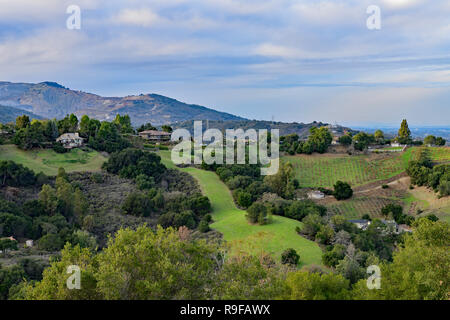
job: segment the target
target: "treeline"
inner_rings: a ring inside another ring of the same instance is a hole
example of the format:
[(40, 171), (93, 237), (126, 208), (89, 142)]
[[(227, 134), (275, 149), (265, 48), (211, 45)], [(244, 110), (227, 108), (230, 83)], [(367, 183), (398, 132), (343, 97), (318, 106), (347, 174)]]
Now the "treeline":
[(297, 154), (311, 154), (315, 152), (320, 153), (325, 153), (331, 144), (332, 140), (332, 135), (326, 127), (311, 127), (310, 130), (310, 135), (306, 141), (300, 141), (298, 134), (293, 134), (285, 136), (280, 137), (280, 151), (287, 152), (292, 155)]
[[(447, 299), (450, 282), (447, 266), (450, 262), (447, 252), (450, 241), (450, 232), (448, 223), (434, 222), (421, 218), (415, 225), (415, 232), (405, 238), (398, 250), (393, 253), (392, 262), (379, 262), (381, 274), (381, 290), (370, 290), (367, 285), (367, 273), (359, 280), (345, 278), (341, 275), (315, 267), (305, 268), (299, 270), (280, 264), (267, 255), (257, 256), (230, 256), (226, 254), (226, 248), (211, 242), (193, 239), (191, 233), (183, 227), (178, 230), (160, 228), (155, 232), (144, 226), (134, 231), (130, 229), (120, 230), (109, 242), (107, 247), (99, 253), (76, 246), (67, 245), (61, 253), (61, 258), (51, 263), (41, 281), (27, 281), (15, 283), (9, 290), (9, 299), (41, 299), (84, 300), (107, 299), (115, 300), (176, 299), (240, 299), (244, 300), (277, 299), (341, 300), (346, 299), (411, 299), (415, 300), (430, 299)], [(78, 265), (81, 269), (81, 290), (71, 290), (67, 288), (67, 268), (71, 265)], [(343, 258), (351, 261), (365, 259), (364, 266), (375, 261), (349, 252)], [(353, 270), (351, 264), (345, 269)]]
[(408, 165), (406, 172), (411, 178), (411, 184), (413, 185), (430, 187), (442, 197), (450, 195), (450, 164), (433, 165), (428, 149), (424, 148), (420, 152), (417, 160), (411, 160)]
[(17, 117), (15, 125), (7, 125), (9, 132), (13, 132), (12, 142), (22, 149), (27, 150), (35, 148), (52, 148), (57, 152), (62, 153), (67, 150), (55, 140), (64, 133), (78, 133), (86, 141), (88, 146), (98, 151), (115, 152), (130, 147), (131, 143), (123, 136), (135, 132), (131, 125), (131, 121), (128, 115), (117, 115), (115, 119), (111, 122), (103, 121), (92, 119), (85, 115), (79, 120), (73, 113), (60, 120), (36, 120), (30, 121), (29, 117), (25, 115)]

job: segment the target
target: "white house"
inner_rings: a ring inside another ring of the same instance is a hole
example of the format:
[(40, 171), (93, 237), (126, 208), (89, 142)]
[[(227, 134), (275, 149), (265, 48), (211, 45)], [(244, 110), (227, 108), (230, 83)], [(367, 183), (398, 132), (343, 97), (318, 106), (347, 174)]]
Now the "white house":
[(317, 200), (322, 199), (326, 196), (325, 195), (323, 192), (316, 190), (312, 191), (308, 193), (308, 198), (311, 199), (315, 199)]
[(84, 144), (83, 143), (84, 139), (80, 137), (78, 133), (65, 133), (56, 139), (56, 141), (61, 143), (64, 147), (65, 148), (70, 149), (80, 147)]

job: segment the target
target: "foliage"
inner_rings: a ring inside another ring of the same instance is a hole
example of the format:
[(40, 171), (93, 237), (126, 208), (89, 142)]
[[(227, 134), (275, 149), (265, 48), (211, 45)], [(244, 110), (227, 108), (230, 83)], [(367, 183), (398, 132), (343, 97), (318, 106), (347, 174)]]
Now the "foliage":
[(135, 178), (140, 175), (144, 175), (148, 177), (152, 177), (156, 182), (160, 181), (162, 175), (166, 170), (165, 166), (161, 162), (161, 158), (154, 153), (130, 148), (112, 154), (108, 160), (103, 166), (104, 169), (110, 173), (117, 174), (125, 178)]
[(289, 248), (284, 251), (281, 256), (281, 263), (290, 265), (295, 266), (299, 263), (300, 257), (296, 251), (295, 249)]
[(343, 200), (351, 198), (353, 194), (353, 191), (349, 183), (339, 181), (338, 180), (334, 186), (334, 192), (333, 194), (337, 200)]
[(16, 164), (15, 162), (11, 161), (0, 161), (0, 186), (10, 186), (17, 187), (34, 185), (36, 182), (36, 177), (34, 172), (20, 164)]
[(408, 126), (407, 120), (405, 119), (403, 119), (399, 130), (398, 133), (397, 139), (399, 143), (404, 144), (409, 144), (411, 141), (411, 132)]

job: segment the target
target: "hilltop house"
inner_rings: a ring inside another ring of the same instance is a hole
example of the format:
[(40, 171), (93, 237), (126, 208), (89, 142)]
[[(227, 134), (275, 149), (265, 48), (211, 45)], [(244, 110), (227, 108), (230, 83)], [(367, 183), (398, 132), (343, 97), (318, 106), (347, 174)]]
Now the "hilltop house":
[(84, 144), (83, 143), (84, 139), (80, 137), (78, 133), (65, 133), (56, 139), (56, 141), (61, 143), (64, 147), (65, 148), (70, 149), (80, 147)]
[(144, 139), (154, 142), (165, 142), (170, 141), (171, 137), (171, 133), (166, 132), (162, 131), (150, 130), (146, 130), (148, 131), (143, 131), (139, 133), (139, 136), (143, 138)]

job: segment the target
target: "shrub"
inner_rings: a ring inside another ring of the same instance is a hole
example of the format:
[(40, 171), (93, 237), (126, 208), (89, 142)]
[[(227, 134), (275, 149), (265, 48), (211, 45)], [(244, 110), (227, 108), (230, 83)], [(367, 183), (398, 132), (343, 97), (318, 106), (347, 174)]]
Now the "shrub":
[(349, 183), (339, 181), (338, 180), (334, 186), (334, 195), (337, 200), (343, 200), (351, 198), (353, 194), (353, 191)]
[(255, 202), (247, 210), (247, 214), (246, 216), (249, 222), (254, 224), (258, 223), (262, 225), (268, 223), (268, 214), (267, 209), (263, 204)]
[(199, 225), (198, 228), (200, 232), (205, 233), (211, 230), (210, 229), (208, 222), (204, 220), (202, 220)]
[(64, 147), (61, 143), (57, 142), (54, 142), (56, 143), (53, 143), (52, 149), (57, 153), (58, 153), (62, 154), (67, 152), (69, 150), (65, 148)]
[(92, 173), (90, 177), (91, 181), (97, 184), (103, 183), (104, 181), (103, 175), (99, 173)]
[(297, 266), (297, 265), (299, 261), (300, 257), (296, 251), (295, 249), (289, 248), (282, 253), (281, 258), (281, 263), (293, 266)]
[(58, 234), (48, 234), (46, 235), (45, 235), (39, 240), (38, 245), (39, 249), (47, 251), (57, 251), (61, 250), (64, 244), (62, 240)]

